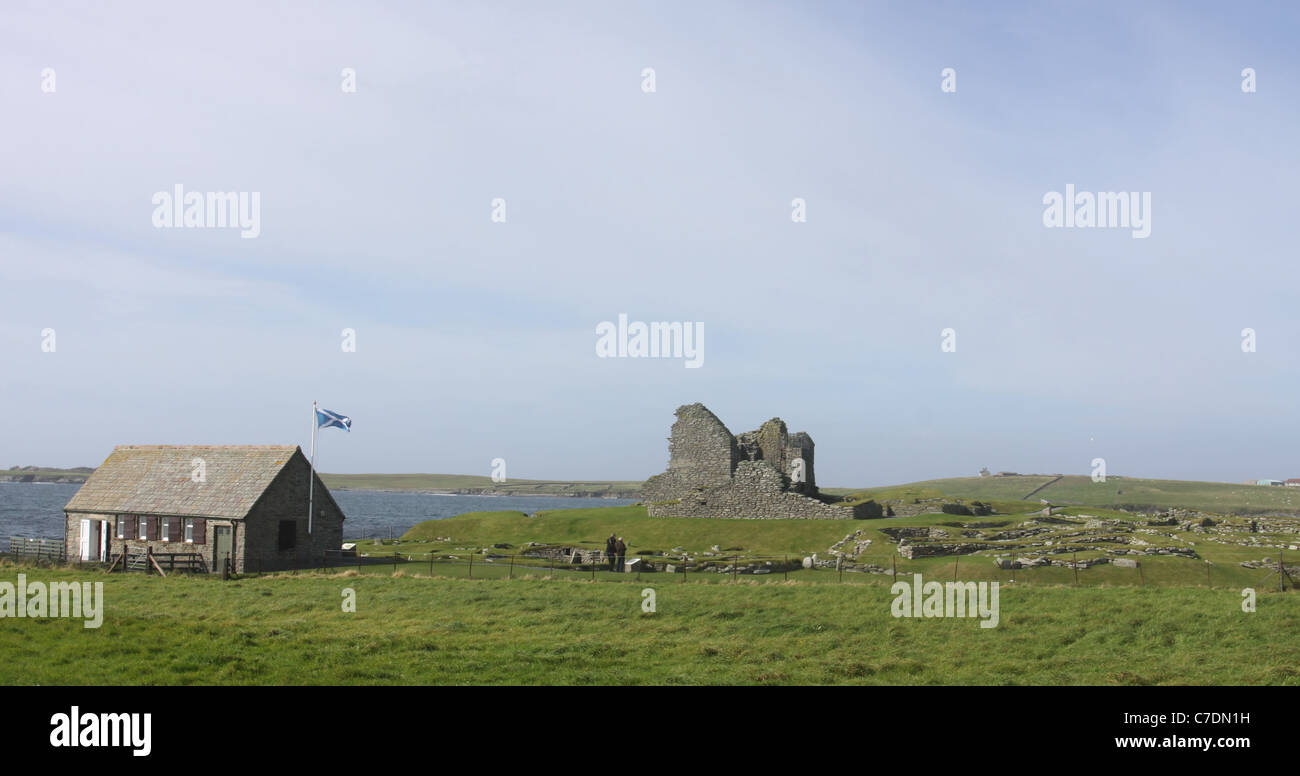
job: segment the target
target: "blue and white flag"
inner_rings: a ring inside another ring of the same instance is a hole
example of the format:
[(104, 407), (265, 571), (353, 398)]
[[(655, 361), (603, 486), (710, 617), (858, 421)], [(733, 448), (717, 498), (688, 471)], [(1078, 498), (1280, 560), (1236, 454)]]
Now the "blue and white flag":
[(350, 427), (352, 422), (350, 418), (335, 412), (318, 408), (316, 412), (318, 428), (324, 428), (335, 427), (343, 429), (350, 432)]

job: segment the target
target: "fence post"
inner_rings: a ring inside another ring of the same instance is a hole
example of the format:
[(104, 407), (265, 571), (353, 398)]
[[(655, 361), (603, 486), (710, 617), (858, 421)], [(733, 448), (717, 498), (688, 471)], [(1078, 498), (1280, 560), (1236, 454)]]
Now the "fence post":
[(783, 569), (783, 579), (788, 581), (788, 554), (784, 556)]
[(954, 572), (953, 579), (954, 583), (957, 582), (958, 576), (959, 556), (955, 556), (954, 561)]
[(434, 565), (434, 553), (430, 550), (429, 567), (429, 574), (431, 578), (433, 577)]
[(328, 550), (322, 550), (322, 574), (328, 566)]
[(513, 579), (513, 568), (515, 559), (515, 555), (513, 553), (510, 557), (510, 563), (508, 579)]
[(1072, 557), (1073, 559), (1072, 563), (1074, 572), (1074, 581), (1076, 586), (1078, 583), (1078, 572), (1077, 551), (1072, 553)]
[(469, 562), (468, 575), (472, 580), (473, 552), (469, 556)]
[(393, 557), (393, 570), (395, 574), (397, 570), (397, 564), (398, 554), (395, 550)]
[(738, 556), (733, 556), (733, 583), (737, 581), (738, 563)]
[(1145, 585), (1143, 567), (1142, 561), (1137, 561), (1139, 571), (1140, 579), (1140, 583), (1143, 587)]
[(843, 579), (843, 555), (837, 557), (838, 577), (838, 581), (842, 583)]
[(1205, 560), (1207, 572), (1207, 587), (1212, 589), (1211, 570), (1211, 565), (1209, 560)]
[(894, 552), (891, 557), (892, 581), (895, 582), (897, 581), (897, 573), (896, 564), (897, 554), (898, 553)]

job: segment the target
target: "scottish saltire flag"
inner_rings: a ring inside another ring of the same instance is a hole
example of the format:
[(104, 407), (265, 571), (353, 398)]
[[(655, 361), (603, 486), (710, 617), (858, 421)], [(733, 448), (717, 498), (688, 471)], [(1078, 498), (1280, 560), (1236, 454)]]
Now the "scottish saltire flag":
[(343, 429), (350, 432), (350, 427), (352, 422), (350, 418), (335, 412), (318, 408), (316, 412), (318, 428), (324, 428), (335, 427)]

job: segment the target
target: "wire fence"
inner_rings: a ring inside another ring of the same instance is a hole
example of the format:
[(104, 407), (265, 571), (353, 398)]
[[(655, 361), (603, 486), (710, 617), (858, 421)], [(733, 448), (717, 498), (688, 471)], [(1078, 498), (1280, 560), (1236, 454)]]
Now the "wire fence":
[[(895, 552), (835, 556), (733, 552), (610, 555), (600, 550), (569, 546), (541, 546), (524, 549), (472, 549), (414, 551), (380, 543), (367, 552), (343, 550), (237, 553), (215, 558), (210, 565), (158, 564), (171, 573), (211, 571), (226, 576), (345, 572), (476, 579), (513, 578), (523, 576), (614, 581), (656, 579), (677, 582), (766, 582), (795, 580), (845, 584), (911, 582), (918, 573), (926, 581), (995, 581), (1006, 584), (1171, 586), (1221, 588), (1253, 586), (1263, 590), (1292, 590), (1300, 576), (1300, 566), (1288, 566), (1282, 550), (1265, 562), (1219, 563), (1172, 555), (1078, 557), (1078, 552), (1016, 560), (978, 555), (936, 556), (912, 559)], [(0, 559), (23, 565), (109, 569), (110, 563), (67, 558), (60, 540), (13, 537)], [(121, 563), (112, 570), (154, 573), (155, 565)]]

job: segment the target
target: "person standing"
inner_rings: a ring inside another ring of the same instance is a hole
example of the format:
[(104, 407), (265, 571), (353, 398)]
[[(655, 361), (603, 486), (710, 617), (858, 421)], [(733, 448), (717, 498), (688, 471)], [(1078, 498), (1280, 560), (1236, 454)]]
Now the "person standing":
[(613, 533), (607, 540), (605, 550), (609, 571), (616, 571), (615, 565), (617, 554), (617, 540), (615, 535)]
[(617, 571), (621, 572), (625, 571), (625, 554), (627, 549), (622, 537), (618, 537), (615, 546), (617, 557)]

